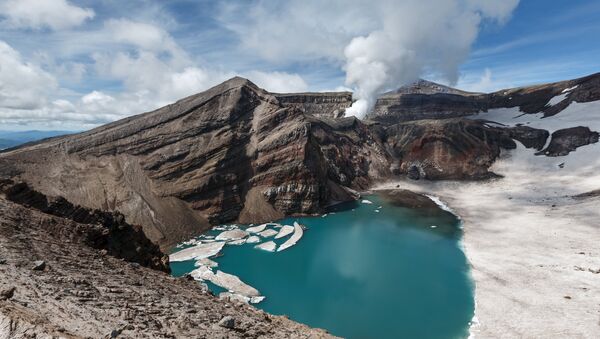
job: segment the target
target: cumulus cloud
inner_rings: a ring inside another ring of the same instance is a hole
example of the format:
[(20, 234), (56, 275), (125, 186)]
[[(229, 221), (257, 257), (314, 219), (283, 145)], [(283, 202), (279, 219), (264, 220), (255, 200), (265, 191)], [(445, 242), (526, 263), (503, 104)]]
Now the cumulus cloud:
[(29, 28), (34, 29), (49, 28), (55, 30), (66, 29), (81, 25), (85, 21), (94, 17), (96, 12), (89, 8), (83, 8), (73, 5), (65, 0), (0, 0), (0, 16), (5, 16), (5, 23), (14, 28)]
[(306, 82), (300, 75), (280, 72), (249, 71), (241, 75), (252, 81), (260, 87), (272, 92), (286, 93), (293, 92), (303, 92), (307, 91), (309, 86)]
[(238, 34), (244, 48), (253, 49), (267, 59), (299, 61), (321, 58), (337, 60), (346, 73), (346, 85), (353, 88), (357, 102), (347, 111), (348, 115), (364, 116), (373, 106), (377, 94), (413, 81), (426, 72), (440, 75), (451, 83), (458, 81), (458, 67), (468, 56), (471, 46), (477, 37), (481, 22), (486, 20), (506, 22), (519, 0), (379, 0), (369, 1), (355, 0), (322, 2), (315, 0), (293, 0), (284, 2), (273, 2), (257, 1), (243, 5), (228, 3), (224, 6), (220, 17), (227, 27)]
[[(76, 55), (83, 55), (90, 60), (85, 65), (78, 61), (57, 59), (47, 51), (35, 53), (28, 61), (13, 48), (0, 41), (0, 123), (7, 125), (17, 125), (22, 124), (45, 128), (76, 129), (89, 128), (135, 114), (152, 110), (182, 98), (205, 90), (236, 75), (247, 77), (268, 91), (287, 92), (307, 91), (308, 85), (300, 75), (283, 72), (270, 72), (253, 70), (240, 72), (200, 64), (187, 54), (169, 32), (157, 25), (125, 19), (109, 19), (95, 31), (86, 32), (87, 42), (93, 41), (93, 49), (77, 51)], [(93, 84), (85, 84), (91, 89), (81, 93), (61, 87), (66, 84), (76, 85), (91, 78), (94, 83), (118, 83), (117, 90), (104, 90), (100, 87), (95, 89)], [(72, 44), (85, 37), (78, 33), (60, 34), (68, 39), (64, 44)]]
[(48, 94), (57, 88), (57, 82), (54, 77), (49, 74), (33, 63), (25, 62), (20, 54), (5, 42), (0, 40), (0, 108), (27, 109), (35, 109), (45, 104)]

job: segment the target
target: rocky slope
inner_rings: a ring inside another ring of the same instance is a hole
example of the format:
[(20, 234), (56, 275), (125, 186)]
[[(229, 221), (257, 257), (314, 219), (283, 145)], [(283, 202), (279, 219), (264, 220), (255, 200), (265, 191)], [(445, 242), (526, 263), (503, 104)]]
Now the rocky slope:
[[(45, 213), (30, 206), (39, 204), (30, 199), (23, 205), (8, 200), (6, 195), (0, 193), (0, 338), (235, 338), (323, 338), (330, 337), (324, 331), (314, 330), (279, 316), (272, 316), (247, 305), (218, 299), (210, 294), (207, 289), (192, 280), (170, 277), (167, 273), (145, 267), (147, 263), (138, 264), (124, 261), (127, 253), (99, 250), (97, 246), (90, 246), (90, 238), (95, 239), (100, 226), (72, 220), (79, 217), (79, 213), (70, 214), (67, 218)], [(155, 250), (146, 244), (127, 243), (120, 238), (124, 231), (114, 234), (108, 236), (117, 241), (122, 249), (138, 247)], [(102, 218), (102, 213), (86, 211), (82, 214), (86, 220), (91, 215)], [(71, 208), (44, 209), (48, 212), (52, 210), (62, 213)]]

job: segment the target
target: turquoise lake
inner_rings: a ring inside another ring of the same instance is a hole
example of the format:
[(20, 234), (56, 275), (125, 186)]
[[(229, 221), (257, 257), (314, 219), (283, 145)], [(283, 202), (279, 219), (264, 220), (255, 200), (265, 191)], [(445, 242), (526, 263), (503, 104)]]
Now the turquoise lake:
[[(255, 306), (272, 314), (287, 315), (291, 319), (311, 326), (325, 329), (335, 335), (350, 338), (467, 338), (470, 321), (474, 313), (473, 285), (469, 275), (467, 259), (460, 246), (461, 233), (460, 222), (453, 214), (443, 211), (419, 210), (397, 207), (372, 194), (366, 198), (374, 204), (355, 202), (335, 206), (326, 217), (287, 218), (276, 222), (291, 225), (295, 221), (307, 227), (303, 237), (296, 245), (282, 252), (268, 252), (256, 249), (253, 244), (224, 246), (221, 257), (213, 258), (219, 265), (218, 270), (236, 275), (243, 281), (259, 290), (267, 298)], [(181, 276), (195, 269), (193, 261), (171, 263), (173, 275)], [(223, 290), (209, 284), (210, 288), (217, 294)], [(279, 244), (283, 243), (287, 238), (275, 240)], [(210, 231), (213, 236), (220, 231)]]

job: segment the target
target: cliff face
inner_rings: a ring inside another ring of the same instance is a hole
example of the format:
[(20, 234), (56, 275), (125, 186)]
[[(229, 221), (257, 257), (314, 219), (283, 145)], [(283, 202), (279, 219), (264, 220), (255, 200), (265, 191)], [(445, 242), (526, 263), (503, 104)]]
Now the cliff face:
[(330, 202), (352, 198), (352, 192), (343, 186), (365, 189), (372, 180), (388, 175), (384, 148), (360, 121), (354, 120), (348, 123), (316, 118), (293, 105), (280, 103), (277, 97), (240, 78), (235, 78), (205, 92), (187, 98), (156, 111), (129, 118), (83, 133), (28, 146), (5, 153), (0, 158), (0, 170), (4, 175), (25, 181), (44, 194), (63, 197), (85, 207), (120, 212), (126, 216), (128, 222), (142, 225), (149, 238), (165, 246), (207, 229), (212, 224), (234, 221), (257, 222), (277, 219), (290, 214), (311, 214), (320, 212)]
[(153, 243), (145, 236), (141, 226), (134, 226), (125, 222), (125, 218), (120, 212), (108, 212), (97, 210), (93, 210), (72, 204), (61, 197), (48, 197), (32, 189), (25, 183), (16, 184), (9, 180), (0, 181), (0, 193), (3, 193), (6, 200), (23, 207), (33, 209), (46, 214), (59, 217), (73, 225), (69, 232), (68, 227), (57, 231), (61, 233), (67, 231), (65, 235), (69, 233), (72, 240), (79, 239), (87, 246), (103, 251), (107, 254), (154, 269), (169, 273), (168, 257), (162, 253), (157, 245)]
[[(394, 123), (406, 121), (425, 119), (437, 119), (461, 117), (498, 108), (507, 108), (518, 107), (523, 113), (544, 113), (544, 116), (552, 116), (563, 110), (573, 102), (587, 102), (600, 100), (600, 73), (577, 79), (528, 87), (503, 90), (489, 94), (465, 92), (427, 81), (422, 80), (394, 91), (386, 93), (379, 98), (373, 111), (367, 116), (373, 120), (385, 123)], [(552, 103), (553, 98), (560, 98), (557, 103)]]
[(547, 131), (524, 127), (507, 128), (491, 126), (481, 121), (454, 118), (439, 120), (421, 120), (388, 126), (385, 130), (387, 137), (387, 146), (394, 159), (392, 163), (393, 173), (399, 175), (405, 175), (412, 179), (446, 180), (451, 179), (483, 179), (495, 176), (489, 169), (500, 153), (501, 149), (515, 149), (516, 145), (514, 140), (518, 140), (528, 147), (539, 149), (543, 147), (548, 137)]
[(298, 109), (304, 113), (313, 115), (318, 117), (333, 118), (339, 118), (344, 116), (345, 109), (352, 105), (352, 92), (331, 92), (327, 93), (302, 93), (280, 94), (274, 94), (283, 107), (293, 107)]

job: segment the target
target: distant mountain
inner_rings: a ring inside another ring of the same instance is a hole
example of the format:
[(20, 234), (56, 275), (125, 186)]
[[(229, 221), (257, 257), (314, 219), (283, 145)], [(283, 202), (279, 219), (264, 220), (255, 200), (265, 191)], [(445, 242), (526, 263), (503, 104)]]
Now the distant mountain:
[[(543, 113), (546, 117), (554, 115), (566, 108), (573, 102), (588, 102), (600, 100), (600, 73), (577, 79), (526, 87), (502, 90), (491, 93), (473, 93), (463, 91), (425, 80), (420, 80), (414, 83), (386, 93), (379, 97), (373, 110), (366, 118), (387, 124), (413, 120), (451, 118), (467, 116), (497, 108), (507, 108), (518, 107), (523, 113)], [(556, 105), (549, 104), (551, 99), (564, 94), (569, 92), (565, 100)]]
[(28, 131), (0, 131), (0, 150), (14, 147), (30, 142), (37, 141), (53, 137), (75, 133), (72, 131), (47, 131), (32, 130)]

